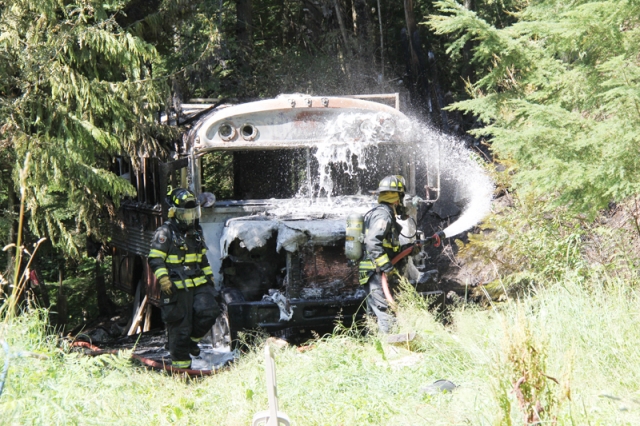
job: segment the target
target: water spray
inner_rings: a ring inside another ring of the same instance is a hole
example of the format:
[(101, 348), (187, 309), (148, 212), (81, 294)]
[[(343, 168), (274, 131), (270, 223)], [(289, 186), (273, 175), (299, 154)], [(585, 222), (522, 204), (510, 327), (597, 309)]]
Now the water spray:
[(318, 195), (323, 189), (329, 198), (333, 188), (333, 184), (330, 174), (330, 164), (344, 164), (346, 173), (352, 176), (356, 173), (352, 160), (352, 156), (358, 157), (357, 168), (367, 170), (365, 156), (368, 148), (376, 145), (382, 140), (389, 140), (397, 131), (397, 125), (389, 114), (379, 112), (374, 114), (356, 113), (348, 113), (340, 114), (336, 119), (326, 123), (324, 133), (328, 135), (323, 143), (319, 144), (314, 154), (317, 161), (319, 174), (318, 179), (319, 188)]
[(379, 112), (369, 113), (342, 113), (326, 123), (319, 133), (327, 136), (313, 153), (308, 152), (308, 157), (313, 156), (318, 164), (317, 174), (312, 177), (308, 158), (307, 173), (308, 182), (295, 198), (308, 199), (308, 203), (297, 203), (280, 207), (277, 213), (301, 213), (326, 212), (328, 208), (333, 213), (363, 213), (371, 208), (370, 204), (363, 202), (361, 195), (337, 197), (331, 197), (334, 186), (331, 175), (331, 166), (341, 164), (345, 174), (352, 176), (360, 171), (375, 167), (368, 158), (372, 148), (381, 142), (396, 139), (415, 143), (417, 162), (422, 162), (426, 169), (427, 192), (424, 200), (416, 195), (411, 201), (416, 206), (422, 203), (436, 205), (441, 202), (455, 204), (461, 211), (459, 218), (433, 237), (450, 238), (471, 228), (481, 221), (490, 211), (494, 185), (481, 165), (481, 161), (464, 144), (459, 138), (444, 134), (415, 119), (408, 122), (396, 123), (389, 114)]
[(427, 162), (430, 157), (429, 153), (438, 152), (437, 167), (440, 188), (437, 199), (445, 198), (462, 209), (461, 213), (457, 220), (443, 230), (440, 238), (449, 238), (459, 234), (471, 228), (480, 222), (490, 211), (494, 187), (493, 183), (481, 165), (475, 154), (465, 147), (461, 140), (453, 136), (443, 134), (423, 124), (418, 124), (416, 128), (420, 135), (424, 135), (422, 146)]

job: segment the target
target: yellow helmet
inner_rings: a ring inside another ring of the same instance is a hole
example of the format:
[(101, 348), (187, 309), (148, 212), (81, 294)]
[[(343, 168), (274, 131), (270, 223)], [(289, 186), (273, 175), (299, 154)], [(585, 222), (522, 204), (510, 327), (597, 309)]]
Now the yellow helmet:
[(169, 206), (169, 217), (173, 217), (180, 222), (190, 225), (194, 223), (200, 216), (200, 208), (198, 200), (192, 191), (182, 188), (177, 188), (169, 191), (166, 201)]
[(406, 193), (406, 183), (404, 177), (400, 175), (390, 175), (385, 177), (380, 181), (379, 186), (373, 193), (388, 192), (393, 192)]

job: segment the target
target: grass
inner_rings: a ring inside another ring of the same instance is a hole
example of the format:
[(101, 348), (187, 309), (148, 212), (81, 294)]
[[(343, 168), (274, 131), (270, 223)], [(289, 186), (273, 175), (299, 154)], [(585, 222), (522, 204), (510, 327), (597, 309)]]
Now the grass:
[[(591, 425), (640, 424), (640, 345), (639, 326), (640, 298), (637, 291), (618, 281), (592, 282), (588, 292), (583, 284), (566, 280), (519, 301), (509, 300), (488, 311), (461, 304), (454, 310), (450, 327), (439, 323), (420, 300), (410, 294), (402, 300), (398, 315), (400, 331), (418, 331), (418, 338), (409, 345), (391, 346), (378, 336), (359, 337), (347, 330), (315, 341), (311, 350), (300, 352), (291, 346), (275, 351), (280, 408), (298, 425), (465, 425), (524, 424), (528, 416), (539, 415), (544, 424)], [(253, 414), (268, 408), (261, 347), (243, 356), (231, 369), (206, 378), (191, 380), (150, 371), (132, 362), (126, 354), (88, 357), (71, 352), (47, 332), (45, 313), (6, 318), (0, 329), (0, 339), (6, 340), (13, 354), (0, 405), (2, 424), (125, 424), (129, 425), (200, 424), (233, 425), (250, 424)], [(430, 395), (420, 390), (438, 379), (449, 379), (459, 386), (453, 393)], [(519, 377), (527, 378), (518, 387), (525, 400), (522, 404), (513, 389)], [(2, 351), (0, 365), (4, 365), (7, 356)]]

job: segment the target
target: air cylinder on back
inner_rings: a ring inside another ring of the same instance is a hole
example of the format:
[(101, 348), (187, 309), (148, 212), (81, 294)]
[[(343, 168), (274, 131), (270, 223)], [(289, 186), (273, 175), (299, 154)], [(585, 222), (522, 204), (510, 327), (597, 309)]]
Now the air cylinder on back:
[(345, 252), (346, 257), (351, 260), (360, 260), (363, 253), (362, 245), (363, 237), (363, 222), (364, 220), (363, 215), (355, 213), (348, 216), (346, 222)]

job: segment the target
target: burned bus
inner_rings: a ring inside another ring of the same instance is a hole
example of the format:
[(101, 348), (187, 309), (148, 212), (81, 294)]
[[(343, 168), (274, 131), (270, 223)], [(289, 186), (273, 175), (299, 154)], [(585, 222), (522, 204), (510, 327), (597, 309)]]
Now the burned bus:
[[(155, 158), (143, 158), (138, 171), (132, 170), (125, 159), (118, 159), (118, 171), (138, 189), (138, 198), (123, 201), (112, 234), (113, 282), (119, 289), (144, 295), (156, 307), (159, 300), (159, 288), (147, 262), (150, 242), (155, 230), (166, 218), (167, 208), (164, 199), (168, 185), (188, 187), (199, 196), (202, 211), (200, 220), (217, 289), (221, 292), (223, 311), (212, 331), (213, 345), (227, 345), (238, 337), (239, 332), (258, 329), (287, 338), (295, 338), (330, 331), (339, 322), (348, 327), (363, 315), (364, 293), (358, 284), (356, 263), (345, 257), (345, 218), (352, 213), (366, 213), (377, 201), (368, 191), (376, 188), (381, 178), (392, 173), (406, 176), (409, 194), (416, 195), (416, 177), (411, 121), (399, 111), (397, 94), (342, 97), (320, 97), (295, 94), (237, 105), (200, 106), (201, 111), (186, 131), (171, 161), (163, 162)], [(415, 227), (404, 236), (415, 239)]]

